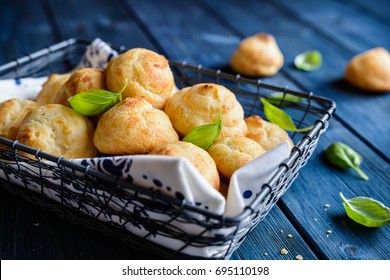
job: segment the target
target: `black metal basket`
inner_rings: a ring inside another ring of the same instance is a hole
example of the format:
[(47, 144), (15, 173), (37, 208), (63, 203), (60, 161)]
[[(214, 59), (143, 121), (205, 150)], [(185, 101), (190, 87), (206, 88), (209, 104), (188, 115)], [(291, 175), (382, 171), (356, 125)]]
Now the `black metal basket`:
[[(185, 200), (168, 196), (156, 191), (144, 188), (98, 171), (93, 168), (65, 160), (10, 140), (0, 137), (0, 164), (0, 168), (4, 175), (0, 182), (2, 187), (50, 210), (69, 220), (100, 230), (112, 237), (118, 238), (138, 249), (156, 253), (169, 258), (194, 258), (203, 257), (186, 253), (186, 248), (222, 248), (207, 258), (218, 259), (229, 258), (249, 233), (267, 214), (280, 197), (290, 186), (313, 152), (321, 134), (327, 129), (329, 121), (335, 109), (335, 103), (331, 100), (314, 95), (310, 92), (299, 92), (263, 83), (261, 80), (249, 79), (215, 70), (207, 69), (199, 65), (191, 65), (184, 62), (170, 61), (178, 88), (202, 82), (212, 82), (224, 85), (235, 93), (238, 100), (243, 106), (246, 116), (257, 114), (264, 117), (260, 97), (270, 97), (271, 93), (282, 92), (283, 98), (273, 102), (287, 111), (298, 127), (314, 126), (308, 133), (295, 133), (290, 135), (296, 144), (287, 160), (283, 162), (268, 183), (261, 186), (253, 202), (241, 213), (233, 218), (219, 215), (198, 207)], [(46, 76), (52, 73), (64, 73), (74, 68), (80, 60), (89, 42), (75, 39), (70, 39), (4, 65), (0, 67), (0, 79)], [(176, 240), (180, 245), (173, 249), (168, 249), (151, 241), (150, 237), (157, 235)], [(138, 236), (126, 230), (124, 224), (148, 231), (142, 236)], [(185, 225), (195, 225), (199, 229), (196, 234), (189, 233), (180, 226)], [(301, 97), (300, 103), (292, 102), (285, 98), (286, 94)], [(169, 219), (161, 220), (152, 218), (150, 213), (167, 215)], [(116, 197), (126, 200), (126, 205), (120, 207), (114, 203)], [(70, 182), (78, 187), (77, 193), (63, 186)], [(45, 174), (54, 174), (58, 183), (53, 183)], [(101, 222), (101, 217), (116, 217), (115, 221), (110, 219)], [(88, 207), (100, 210), (92, 214), (87, 211)], [(222, 229), (227, 229), (226, 234), (213, 234)], [(123, 47), (116, 49), (121, 52), (127, 50)], [(25, 157), (26, 152), (36, 158)], [(50, 193), (55, 193), (55, 200)], [(16, 178), (19, 183), (15, 185)]]

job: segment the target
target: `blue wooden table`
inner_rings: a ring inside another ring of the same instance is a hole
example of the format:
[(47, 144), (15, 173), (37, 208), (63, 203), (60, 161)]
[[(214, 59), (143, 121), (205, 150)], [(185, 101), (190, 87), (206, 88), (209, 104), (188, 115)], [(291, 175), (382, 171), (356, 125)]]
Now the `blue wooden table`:
[[(225, 69), (233, 52), (244, 37), (260, 32), (270, 33), (274, 35), (285, 57), (284, 67), (279, 73), (263, 80), (279, 86), (287, 86), (292, 89), (307, 90), (337, 101), (337, 111), (327, 131), (320, 140), (316, 151), (297, 179), (263, 221), (250, 233), (245, 241), (233, 255), (231, 259), (294, 259), (299, 254), (305, 259), (390, 259), (390, 226), (375, 229), (362, 226), (347, 218), (339, 196), (340, 191), (347, 197), (368, 196), (390, 205), (390, 94), (374, 94), (357, 90), (347, 84), (343, 78), (344, 69), (348, 61), (355, 55), (378, 45), (390, 50), (390, 6), (387, 0), (312, 1), (308, 0), (240, 1), (183, 0), (115, 1), (106, 0), (60, 1), (52, 0), (30, 1), (15, 0), (0, 2), (0, 64), (69, 38), (93, 39), (97, 37), (118, 46), (122, 45), (127, 48), (142, 47), (164, 54), (167, 58), (198, 63), (210, 68)], [(118, 240), (110, 238), (103, 234), (69, 222), (5, 191), (0, 188), (0, 259), (160, 259), (157, 254), (136, 251)], [(364, 160), (361, 167), (369, 177), (369, 181), (363, 181), (354, 171), (341, 171), (327, 164), (322, 155), (322, 150), (335, 141), (345, 143), (363, 155)], [(294, 56), (309, 49), (317, 49), (322, 53), (324, 61), (321, 69), (310, 73), (297, 70), (293, 65)], [(279, 252), (285, 247), (289, 252), (286, 256)]]

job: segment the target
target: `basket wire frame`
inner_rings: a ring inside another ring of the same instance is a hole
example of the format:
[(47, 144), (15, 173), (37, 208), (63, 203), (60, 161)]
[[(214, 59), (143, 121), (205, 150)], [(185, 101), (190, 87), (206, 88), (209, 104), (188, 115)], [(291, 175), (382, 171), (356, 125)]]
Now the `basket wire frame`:
[[(298, 175), (299, 170), (306, 164), (314, 150), (321, 134), (325, 132), (336, 106), (333, 101), (316, 95), (310, 92), (298, 92), (264, 83), (260, 80), (255, 80), (210, 69), (184, 62), (169, 61), (175, 76), (175, 80), (179, 87), (183, 87), (206, 82), (212, 82), (221, 84), (233, 91), (244, 108), (246, 116), (257, 114), (264, 117), (260, 97), (269, 97), (272, 92), (283, 92), (283, 98), (277, 101), (279, 106), (289, 111), (297, 127), (314, 126), (307, 134), (295, 133), (290, 135), (296, 144), (289, 158), (283, 162), (268, 183), (260, 186), (255, 200), (238, 215), (234, 217), (219, 215), (197, 207), (186, 200), (170, 197), (154, 190), (147, 189), (98, 171), (89, 166), (83, 166), (26, 146), (14, 141), (0, 137), (0, 167), (6, 175), (6, 179), (0, 179), (2, 187), (75, 223), (82, 224), (93, 229), (97, 229), (110, 236), (121, 240), (139, 250), (156, 253), (167, 258), (199, 258), (182, 253), (184, 249), (189, 246), (202, 248), (210, 246), (223, 246), (227, 248), (223, 253), (212, 256), (213, 259), (227, 259), (238, 248), (248, 234), (268, 213), (272, 207), (290, 186)], [(65, 73), (77, 65), (84, 53), (86, 46), (91, 42), (75, 39), (70, 39), (4, 65), (0, 67), (0, 79), (45, 76), (53, 73)], [(157, 234), (179, 240), (183, 245), (177, 250), (171, 250), (149, 241), (148, 237)], [(190, 234), (177, 226), (177, 222), (197, 225), (204, 229), (196, 234)], [(128, 232), (124, 226), (130, 225), (147, 229), (148, 234), (140, 237)], [(163, 222), (149, 217), (151, 213), (165, 213), (171, 218)], [(234, 229), (227, 235), (208, 234), (216, 230), (226, 228)], [(284, 97), (288, 94), (303, 98), (301, 103), (290, 102)], [(23, 185), (15, 186), (11, 178), (21, 178)], [(63, 186), (70, 182), (77, 188), (76, 192)], [(116, 201), (117, 196), (127, 201), (125, 205), (119, 205)], [(53, 191), (59, 198), (54, 201), (47, 196)], [(90, 212), (88, 207), (99, 209), (98, 214)], [(120, 217), (116, 222), (110, 222), (110, 216)], [(108, 222), (103, 222), (98, 219), (102, 216), (108, 217)], [(122, 47), (116, 49), (121, 53), (127, 49)], [(31, 182), (36, 188), (31, 192)], [(53, 174), (53, 178), (48, 178), (46, 174)], [(128, 210), (131, 205), (132, 212)]]

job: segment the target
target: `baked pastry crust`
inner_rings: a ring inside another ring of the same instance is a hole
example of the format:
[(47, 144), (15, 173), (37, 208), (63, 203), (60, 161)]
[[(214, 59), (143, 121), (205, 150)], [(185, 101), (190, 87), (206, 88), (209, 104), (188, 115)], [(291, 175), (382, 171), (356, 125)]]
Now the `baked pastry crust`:
[(41, 90), (38, 95), (36, 99), (36, 102), (40, 105), (52, 104), (55, 103), (56, 96), (58, 91), (69, 78), (72, 74), (51, 74), (48, 78), (48, 79), (43, 85)]
[(93, 144), (93, 140), (94, 128), (89, 119), (79, 114), (72, 109), (59, 104), (48, 104), (39, 107), (29, 112), (24, 119), (21, 125), (18, 133), (16, 139), (21, 143), (57, 156), (62, 156), (67, 159), (95, 157), (99, 154)]
[(282, 52), (280, 50), (274, 37), (270, 34), (258, 33), (258, 34), (248, 37), (241, 41), (237, 49), (231, 58), (230, 63), (233, 70), (240, 74), (251, 76), (270, 76), (276, 74), (283, 65), (284, 59)]
[(206, 151), (191, 143), (180, 141), (171, 143), (157, 148), (151, 151), (150, 154), (157, 155), (180, 156), (186, 157), (197, 169), (215, 189), (219, 190), (220, 180), (216, 165), (214, 161), (211, 157)]
[(164, 56), (143, 48), (134, 48), (112, 59), (109, 63), (106, 70), (107, 74), (106, 80), (108, 89), (111, 91), (118, 92), (127, 83), (127, 87), (123, 93), (123, 98), (132, 97), (143, 97), (157, 109), (163, 109), (166, 101), (173, 93), (175, 85), (174, 81), (174, 77), (169, 65), (168, 61)]
[(87, 91), (92, 90), (106, 90), (105, 77), (105, 73), (103, 70), (95, 68), (83, 68), (74, 72), (69, 78), (62, 86), (57, 93), (55, 98), (54, 103), (63, 105), (72, 108), (68, 100), (68, 99), (78, 93)]
[(295, 146), (293, 142), (286, 131), (277, 125), (270, 122), (263, 120), (260, 116), (254, 115), (245, 119), (246, 124), (248, 129), (247, 132), (246, 137), (250, 138), (258, 143), (267, 151), (271, 149), (280, 143), (284, 141), (288, 141), (290, 145), (291, 149)]
[(265, 152), (264, 148), (259, 144), (250, 138), (239, 136), (234, 137), (227, 137), (216, 141), (207, 151), (214, 160), (220, 175), (227, 179), (229, 179), (235, 171), (244, 165), (248, 163)]
[(30, 111), (38, 107), (38, 103), (34, 101), (15, 98), (4, 101), (4, 102), (0, 104), (0, 137), (7, 138), (11, 140), (15, 140), (23, 119)]
[(238, 135), (243, 136), (246, 134), (246, 124), (244, 120), (244, 111), (241, 105), (237, 100), (234, 94), (224, 86), (210, 83), (204, 83), (182, 89), (168, 99), (165, 107), (165, 111), (171, 119), (172, 123), (180, 137), (184, 137), (192, 129), (199, 126), (212, 123), (218, 120), (219, 113), (221, 114), (222, 126), (220, 137), (225, 137)]
[(345, 77), (348, 82), (358, 88), (368, 91), (379, 92), (383, 92), (390, 91), (390, 53), (384, 48), (379, 47), (367, 51), (360, 54), (352, 58), (347, 65), (345, 71)]
[(171, 123), (168, 116), (162, 111), (153, 107), (150, 103), (143, 98), (138, 97), (136, 98), (127, 98), (104, 113), (100, 118), (97, 125), (94, 136), (94, 144), (101, 153), (108, 154), (124, 155), (141, 154), (146, 154), (158, 147), (168, 143), (175, 142), (179, 140), (178, 136)]

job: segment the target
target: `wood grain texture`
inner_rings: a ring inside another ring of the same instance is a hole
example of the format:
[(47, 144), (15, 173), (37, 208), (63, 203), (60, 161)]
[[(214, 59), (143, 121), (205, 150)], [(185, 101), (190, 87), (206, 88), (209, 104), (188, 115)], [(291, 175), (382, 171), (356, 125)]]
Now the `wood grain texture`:
[[(339, 195), (341, 191), (348, 199), (357, 196), (367, 196), (378, 200), (390, 206), (390, 166), (382, 159), (376, 156), (369, 147), (361, 146), (356, 139), (339, 123), (333, 122), (330, 128), (322, 137), (308, 165), (303, 169), (291, 188), (282, 197), (279, 205), (284, 211), (297, 225), (302, 236), (317, 249), (316, 253), (320, 258), (329, 259), (390, 259), (390, 227), (375, 229), (366, 228), (349, 219), (346, 215)], [(359, 147), (359, 152), (364, 158), (361, 168), (366, 172), (370, 173), (368, 182), (359, 177), (357, 173), (352, 170), (340, 170), (330, 165), (321, 153), (327, 146), (337, 141), (346, 143), (352, 147)], [(324, 204), (329, 204), (331, 208), (326, 208)], [(327, 230), (331, 230), (332, 234), (327, 234)]]
[[(222, 1), (166, 0), (80, 1), (72, 0), (64, 1), (44, 0), (37, 2), (16, 0), (11, 2), (1, 1), (0, 18), (0, 64), (64, 39), (75, 37), (90, 39), (98, 37), (115, 45), (123, 45), (128, 48), (145, 47), (162, 53), (169, 58), (202, 64), (207, 67), (229, 71), (228, 61), (242, 38), (257, 32), (267, 32), (275, 36), (285, 56), (285, 67), (276, 75), (263, 80), (269, 83), (302, 90), (308, 89), (336, 100), (338, 104), (337, 112), (328, 130), (321, 138), (316, 151), (295, 182), (269, 214), (247, 237), (239, 249), (232, 255), (232, 259), (294, 259), (299, 253), (305, 259), (390, 259), (390, 228), (369, 229), (355, 223), (346, 216), (338, 194), (341, 190), (347, 198), (360, 195), (372, 197), (390, 206), (390, 168), (389, 163), (390, 129), (389, 116), (390, 94), (373, 96), (357, 91), (346, 84), (342, 79), (344, 66), (354, 54), (376, 43), (388, 44), (388, 30), (387, 1), (375, 0), (367, 8), (369, 12), (365, 13), (365, 3), (361, 0), (338, 2), (334, 0), (314, 4), (306, 0), (298, 0), (296, 7), (293, 1), (244, 1)], [(98, 232), (68, 222), (0, 189), (0, 257), (4, 259), (160, 259), (158, 255), (137, 251), (118, 241)], [(369, 182), (363, 181), (353, 170), (341, 171), (329, 165), (323, 158), (321, 151), (336, 140), (346, 143), (363, 155), (362, 169), (370, 176)], [(311, 48), (319, 49), (324, 54), (324, 64), (320, 70), (310, 73), (298, 71), (291, 65), (296, 54)], [(281, 248), (286, 248), (290, 254), (280, 255)], [(324, 204), (330, 204), (330, 208), (325, 208)]]
[(100, 1), (87, 0), (79, 1), (75, 0), (65, 1), (53, 1), (49, 0), (49, 4), (50, 10), (53, 16), (53, 24), (58, 31), (62, 40), (70, 38), (80, 38), (89, 40), (93, 40), (97, 37), (116, 46), (124, 46), (127, 48), (142, 47), (155, 50), (154, 45), (150, 43), (147, 37), (134, 20), (133, 18), (129, 17), (127, 13), (117, 1), (104, 0)]
[[(193, 58), (196, 62), (209, 67), (216, 65), (223, 65), (226, 61), (226, 57), (230, 57), (230, 50), (226, 47), (222, 49), (221, 44), (231, 45), (231, 39), (226, 41), (210, 40), (211, 36), (218, 36), (215, 34), (224, 34), (218, 39), (235, 37), (222, 27), (202, 9), (188, 1), (181, 1), (178, 3), (175, 1), (165, 1), (161, 11), (157, 11), (153, 9), (148, 9), (150, 2), (136, 3), (129, 1), (134, 10), (150, 31), (157, 38), (163, 35), (157, 26), (163, 19), (165, 28), (174, 30), (180, 22), (182, 26), (188, 27), (185, 31), (185, 37), (180, 37), (180, 34), (164, 34), (164, 36), (173, 36), (159, 42), (169, 58), (174, 55), (175, 59), (183, 60), (187, 57)], [(291, 225), (283, 216), (277, 206), (271, 211), (277, 219), (272, 218), (262, 221), (262, 226), (257, 227), (250, 235), (249, 241), (245, 241), (242, 245), (232, 257), (233, 258), (255, 259), (262, 258), (264, 252), (260, 252), (253, 248), (261, 248), (266, 251), (269, 251), (269, 257), (276, 259), (284, 259), (284, 256), (280, 254), (280, 249), (276, 249), (284, 242), (279, 232), (274, 230), (277, 228), (283, 229), (287, 232), (292, 232), (299, 241), (300, 239), (299, 235)], [(316, 258), (303, 241), (289, 244), (293, 252), (304, 252), (307, 257), (311, 259)], [(168, 11), (175, 14), (175, 17), (163, 18)], [(208, 50), (200, 54), (197, 50), (201, 45)], [(285, 82), (284, 76), (281, 76), (273, 79), (281, 82)], [(191, 11), (192, 17), (188, 17), (183, 11), (187, 9)], [(208, 52), (215, 52), (215, 49), (222, 50), (214, 55)], [(200, 18), (203, 25), (198, 24)], [(208, 26), (206, 32), (203, 26)], [(175, 44), (179, 39), (181, 44)], [(262, 238), (255, 238), (261, 234)], [(240, 253), (243, 249), (247, 253)], [(180, 48), (173, 48), (178, 45)]]
[[(223, 21), (229, 26), (235, 26), (245, 37), (260, 32), (266, 32), (274, 35), (285, 56), (285, 65), (282, 71), (291, 77), (305, 89), (312, 91), (316, 94), (331, 98), (338, 103), (336, 116), (353, 130), (357, 134), (375, 147), (378, 152), (390, 160), (390, 137), (378, 137), (378, 135), (388, 135), (390, 131), (390, 123), (386, 120), (390, 119), (390, 94), (378, 95), (360, 91), (353, 88), (344, 81), (344, 68), (354, 54), (334, 42), (320, 34), (307, 23), (301, 21), (290, 13), (286, 13), (270, 3), (262, 3), (260, 8), (258, 1), (245, 1), (246, 5), (242, 5), (235, 1), (228, 1), (225, 9), (220, 9), (217, 1), (204, 1), (204, 5), (210, 5), (214, 12), (221, 15)], [(320, 70), (309, 73), (297, 70), (293, 65), (293, 61), (296, 55), (309, 49), (317, 49), (322, 53), (324, 60)], [(336, 28), (333, 35), (341, 37)], [(278, 15), (276, 24), (274, 15)], [(372, 124), (367, 127), (367, 123)]]
[[(53, 30), (51, 29), (41, 2), (16, 0), (14, 1), (1, 1), (0, 16), (0, 24), (1, 28), (0, 37), (0, 63), (2, 64), (11, 60), (27, 54), (32, 50), (35, 51), (52, 44), (54, 40)], [(32, 13), (29, 11), (35, 11)]]

